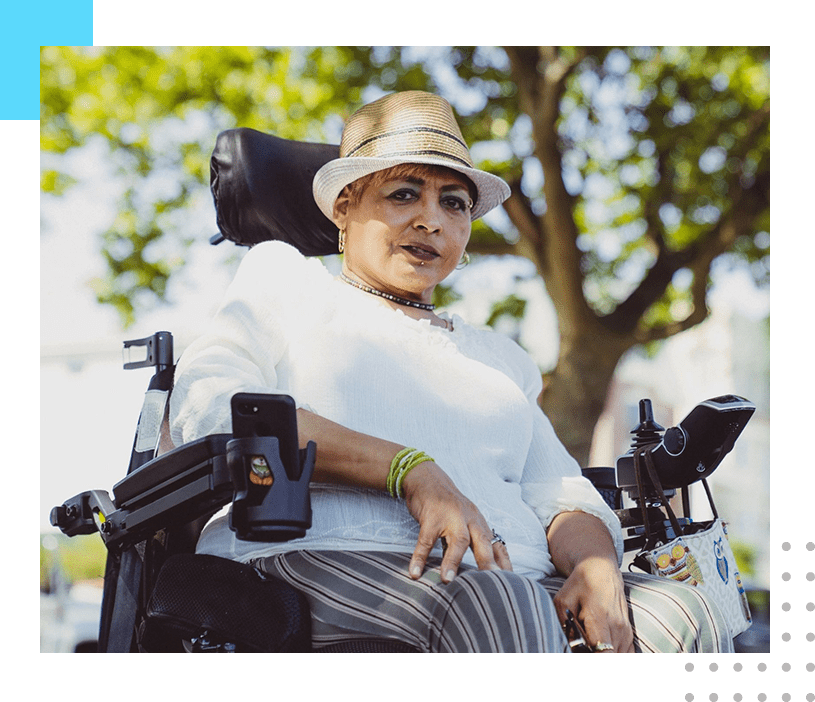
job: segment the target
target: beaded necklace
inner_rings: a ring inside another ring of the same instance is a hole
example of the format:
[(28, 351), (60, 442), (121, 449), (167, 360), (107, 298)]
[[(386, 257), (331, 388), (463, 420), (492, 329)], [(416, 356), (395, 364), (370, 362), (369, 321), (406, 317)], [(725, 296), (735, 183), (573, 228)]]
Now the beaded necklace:
[(428, 311), (433, 311), (436, 306), (432, 304), (422, 303), (392, 295), (381, 291), (358, 282), (350, 278), (341, 272), (340, 277), (342, 281), (354, 287), (367, 293), (387, 299), (398, 304), (412, 307)]

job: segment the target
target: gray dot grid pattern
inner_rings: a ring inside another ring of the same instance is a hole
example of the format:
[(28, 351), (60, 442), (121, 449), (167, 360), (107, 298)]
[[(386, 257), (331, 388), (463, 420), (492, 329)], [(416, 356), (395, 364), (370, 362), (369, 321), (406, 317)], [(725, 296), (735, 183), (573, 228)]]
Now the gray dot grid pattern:
[[(799, 693), (784, 692), (771, 698), (766, 692), (735, 692), (731, 695), (711, 692), (707, 697), (689, 692), (684, 695), (685, 702), (727, 702), (731, 699), (735, 702), (768, 702), (772, 699), (782, 702), (815, 702), (815, 692)], [(770, 666), (763, 659), (756, 662), (745, 660), (732, 663), (732, 670), (737, 673), (746, 672), (752, 667), (759, 673), (766, 673)], [(695, 670), (707, 670), (712, 673), (722, 670), (728, 670), (729, 664), (713, 662), (706, 666), (688, 661), (683, 664), (686, 673), (691, 673)], [(795, 572), (791, 569), (785, 568), (780, 575), (782, 583), (795, 582), (796, 577), (805, 579), (809, 583), (815, 581), (815, 572), (811, 570), (803, 574)], [(782, 644), (791, 643), (802, 637), (798, 634), (793, 635), (791, 631), (783, 630), (780, 636)], [(781, 604), (781, 612), (794, 612), (796, 603), (785, 597)], [(808, 625), (813, 629), (805, 634), (806, 643), (815, 643), (815, 619)], [(795, 663), (799, 671), (805, 669), (807, 673), (815, 673), (815, 660), (807, 662), (805, 666)], [(815, 612), (815, 592), (807, 596), (812, 598), (805, 603), (804, 608), (807, 612)], [(795, 668), (789, 660), (783, 660), (779, 665), (784, 673), (792, 672)], [(794, 552), (793, 544), (787, 540), (781, 543), (781, 552)], [(815, 551), (815, 542), (809, 540), (805, 546), (807, 552)], [(751, 660), (756, 654), (747, 654)], [(815, 657), (814, 652), (810, 656)]]

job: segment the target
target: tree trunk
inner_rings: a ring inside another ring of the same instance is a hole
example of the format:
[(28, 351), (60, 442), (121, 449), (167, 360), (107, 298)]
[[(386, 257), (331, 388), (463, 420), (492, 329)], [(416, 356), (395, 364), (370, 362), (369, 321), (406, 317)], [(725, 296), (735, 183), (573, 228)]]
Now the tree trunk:
[(581, 326), (569, 334), (561, 337), (559, 356), (555, 369), (545, 377), (541, 406), (552, 423), (556, 433), (569, 452), (577, 461), (581, 467), (587, 467), (592, 443), (592, 431), (587, 429), (595, 426), (604, 408), (607, 392), (617, 365), (624, 352), (633, 345), (632, 340), (619, 337), (597, 325), (592, 328)]
[[(555, 369), (545, 378), (541, 404), (562, 443), (583, 468), (588, 466), (593, 430), (603, 410), (614, 372), (624, 353), (634, 346), (665, 339), (701, 323), (708, 316), (707, 295), (711, 265), (716, 257), (733, 248), (741, 237), (750, 237), (756, 222), (769, 207), (769, 171), (759, 173), (751, 184), (737, 173), (732, 176), (728, 196), (731, 204), (718, 221), (680, 250), (669, 247), (659, 217), (655, 216), (661, 200), (650, 202), (646, 212), (647, 236), (656, 259), (634, 291), (605, 316), (593, 309), (585, 295), (585, 256), (578, 244), (580, 230), (574, 214), (574, 201), (563, 180), (562, 146), (558, 128), (561, 103), (569, 77), (592, 49), (585, 47), (563, 52), (557, 47), (504, 47), (510, 61), (510, 73), (517, 87), (519, 108), (530, 118), (535, 155), (542, 167), (545, 210), (539, 215), (521, 189), (520, 178), (510, 184), (512, 193), (503, 207), (520, 235), (514, 250), (534, 262), (557, 313), (561, 348)], [(686, 269), (693, 275), (690, 291), (691, 309), (684, 319), (671, 319), (657, 323), (647, 320), (648, 310), (664, 296), (677, 270)], [(757, 109), (743, 142), (747, 144), (768, 125), (770, 108)]]

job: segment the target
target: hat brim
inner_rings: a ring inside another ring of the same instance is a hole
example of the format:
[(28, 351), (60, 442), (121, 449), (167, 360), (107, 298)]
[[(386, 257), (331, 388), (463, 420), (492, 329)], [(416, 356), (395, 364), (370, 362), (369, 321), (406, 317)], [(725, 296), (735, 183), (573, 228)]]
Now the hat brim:
[(487, 172), (457, 164), (447, 159), (428, 156), (392, 157), (391, 158), (361, 157), (339, 158), (328, 162), (316, 172), (313, 182), (314, 199), (321, 210), (329, 219), (333, 220), (333, 209), (335, 201), (345, 186), (372, 173), (406, 163), (412, 163), (441, 166), (457, 171), (468, 177), (477, 188), (478, 197), (471, 213), (472, 221), (479, 218), (506, 200), (510, 194), (510, 188), (503, 179)]

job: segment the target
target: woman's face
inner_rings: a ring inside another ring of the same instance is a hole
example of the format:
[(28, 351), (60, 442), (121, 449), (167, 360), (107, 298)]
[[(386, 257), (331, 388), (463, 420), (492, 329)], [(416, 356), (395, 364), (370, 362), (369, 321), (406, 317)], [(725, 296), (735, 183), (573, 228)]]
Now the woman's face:
[(422, 302), (430, 302), (435, 286), (447, 277), (461, 260), (470, 235), (470, 196), (466, 179), (447, 169), (432, 169), (420, 175), (390, 177), (365, 187), (356, 205), (345, 195), (340, 195), (335, 206), (335, 224), (346, 232), (344, 268), (345, 273), (380, 291)]

